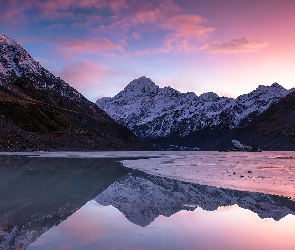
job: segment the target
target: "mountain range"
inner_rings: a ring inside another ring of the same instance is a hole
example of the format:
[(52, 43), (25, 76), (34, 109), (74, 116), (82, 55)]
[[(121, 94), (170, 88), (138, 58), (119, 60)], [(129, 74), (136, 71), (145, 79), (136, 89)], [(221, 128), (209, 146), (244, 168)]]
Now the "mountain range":
[(29, 55), (29, 53), (14, 40), (4, 35), (0, 35), (0, 145), (0, 151), (49, 150), (136, 150), (147, 149), (147, 146), (139, 140), (133, 133), (123, 126), (118, 124), (101, 109), (96, 105), (88, 100), (74, 88), (60, 78), (55, 76), (43, 67)]
[[(20, 44), (4, 35), (0, 35), (0, 151), (53, 150), (142, 150), (153, 149), (168, 149), (172, 146), (192, 148), (199, 148), (203, 150), (221, 150), (230, 148), (232, 138), (246, 144), (266, 150), (295, 150), (295, 104), (295, 95), (292, 88), (288, 90), (277, 83), (267, 86), (261, 85), (251, 92), (235, 98), (221, 97), (214, 93), (210, 92), (197, 96), (194, 92), (182, 93), (170, 87), (160, 88), (150, 79), (143, 76), (130, 82), (122, 91), (112, 98), (106, 97), (97, 100), (96, 104), (89, 101), (80, 93), (59, 77), (55, 76), (34, 60)], [(142, 139), (149, 144), (143, 143)]]
[[(269, 129), (266, 123), (262, 126), (257, 124), (262, 114), (268, 110), (278, 109), (278, 102), (286, 97), (290, 94), (292, 97), (293, 88), (288, 90), (277, 83), (274, 83), (270, 86), (260, 85), (250, 93), (241, 95), (236, 98), (220, 97), (215, 93), (211, 92), (205, 93), (199, 96), (192, 92), (182, 93), (170, 87), (159, 88), (152, 80), (143, 76), (130, 82), (125, 88), (112, 98), (106, 97), (97, 100), (96, 104), (106, 112), (119, 123), (126, 126), (142, 139), (150, 142), (157, 146), (169, 147), (172, 143), (181, 146), (199, 147), (205, 150), (219, 150), (225, 147), (230, 147), (230, 139), (240, 139), (265, 149), (290, 149), (287, 146), (283, 147), (284, 141), (283, 140), (275, 145), (271, 142), (259, 143), (258, 134), (252, 132), (259, 127), (263, 130)], [(282, 131), (276, 130), (275, 136)], [(250, 136), (253, 140), (249, 140)]]

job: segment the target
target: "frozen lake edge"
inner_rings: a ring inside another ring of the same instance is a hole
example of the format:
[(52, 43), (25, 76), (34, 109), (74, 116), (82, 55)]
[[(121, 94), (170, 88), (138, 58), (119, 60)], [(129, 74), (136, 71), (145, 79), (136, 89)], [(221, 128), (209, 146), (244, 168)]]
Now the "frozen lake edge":
[(260, 192), (268, 194), (280, 195), (295, 200), (295, 152), (291, 151), (268, 151), (256, 153), (242, 152), (192, 151), (188, 151), (184, 152), (180, 151), (101, 151), (99, 152), (1, 152), (0, 155), (18, 155), (32, 157), (79, 158), (111, 158), (122, 159), (121, 163), (126, 167), (143, 171), (150, 174), (193, 183), (244, 191)]

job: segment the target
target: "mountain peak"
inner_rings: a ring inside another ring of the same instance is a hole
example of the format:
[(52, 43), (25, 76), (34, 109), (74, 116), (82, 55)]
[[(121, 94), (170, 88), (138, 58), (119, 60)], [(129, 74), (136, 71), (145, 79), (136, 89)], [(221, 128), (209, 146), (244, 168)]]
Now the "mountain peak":
[(124, 89), (123, 91), (129, 95), (136, 96), (143, 95), (141, 94), (157, 93), (159, 88), (151, 79), (144, 76), (141, 77), (136, 79), (135, 79), (128, 84)]
[(41, 68), (38, 62), (36, 62), (22, 46), (14, 40), (9, 38), (5, 35), (0, 35), (0, 76), (6, 78), (10, 78), (8, 77), (15, 76), (20, 77), (27, 73), (34, 73), (34, 74), (39, 72)]
[(6, 35), (0, 34), (0, 43), (3, 43), (9, 45), (16, 46), (18, 44), (15, 40), (8, 37)]
[(276, 82), (272, 84), (271, 87), (281, 89), (285, 89), (285, 88)]
[(141, 85), (155, 85), (155, 84), (151, 79), (146, 77), (147, 76), (142, 76), (138, 78), (133, 80), (130, 84), (133, 83), (137, 84), (135, 83), (137, 83)]
[(205, 93), (204, 93), (199, 96), (199, 100), (206, 101), (214, 101), (220, 97), (215, 93), (213, 92), (207, 92)]
[(279, 84), (275, 82), (275, 84), (274, 82), (271, 86), (259, 85), (256, 90), (257, 91), (263, 91), (268, 90), (275, 89), (283, 91), (286, 91), (286, 89), (282, 86)]
[(219, 97), (216, 93), (211, 92), (203, 93), (198, 97), (193, 93), (182, 93), (168, 86), (161, 88), (148, 78), (143, 77), (134, 80), (130, 83), (117, 95), (114, 98), (102, 99), (97, 100), (97, 105), (103, 109), (113, 118), (133, 131), (138, 136), (145, 139), (178, 135), (184, 136), (199, 130), (219, 128), (234, 128), (249, 121), (265, 110), (272, 104), (292, 91), (284, 89), (283, 87), (276, 83), (269, 86), (260, 85), (258, 88), (247, 94), (242, 95), (236, 98)]
[(141, 80), (145, 81), (146, 80), (150, 80), (151, 82), (151, 79), (146, 77), (147, 76), (142, 76), (137, 79), (134, 80)]

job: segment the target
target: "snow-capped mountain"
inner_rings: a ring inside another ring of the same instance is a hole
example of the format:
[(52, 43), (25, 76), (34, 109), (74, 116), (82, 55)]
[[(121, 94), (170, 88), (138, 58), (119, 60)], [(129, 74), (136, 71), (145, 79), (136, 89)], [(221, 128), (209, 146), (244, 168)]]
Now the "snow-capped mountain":
[(146, 147), (131, 131), (116, 122), (94, 103), (88, 100), (74, 88), (60, 78), (55, 76), (43, 67), (29, 55), (29, 53), (17, 42), (4, 35), (0, 35), (0, 100), (1, 104), (0, 115), (0, 126), (6, 128), (0, 131), (0, 151), (46, 150), (55, 149), (53, 150), (70, 149), (78, 150), (109, 149), (128, 149), (139, 150)]
[(74, 99), (81, 100), (85, 99), (78, 91), (73, 88), (68, 84), (58, 77), (56, 77), (51, 73), (40, 65), (37, 61), (34, 60), (24, 48), (22, 48), (20, 44), (13, 39), (9, 38), (4, 35), (0, 35), (0, 86), (14, 81), (19, 78), (23, 78), (31, 80), (30, 84), (31, 83), (35, 89), (42, 90), (50, 90), (59, 92), (62, 96)]
[(97, 100), (96, 104), (105, 111), (118, 122), (126, 126), (130, 129), (138, 136), (142, 138), (152, 138), (165, 137), (173, 135), (185, 136), (191, 132), (204, 129), (219, 128), (234, 128), (251, 120), (252, 118), (266, 110), (270, 105), (294, 90), (294, 89), (287, 90), (277, 83), (267, 86), (261, 85), (250, 93), (242, 95), (236, 98), (220, 97), (215, 93), (210, 92), (197, 96), (194, 92), (182, 93), (170, 87), (159, 88), (152, 80), (143, 76), (130, 82), (122, 91), (112, 98), (106, 97)]
[(128, 220), (137, 225), (144, 227), (148, 225), (160, 215), (168, 217), (182, 210), (192, 211), (199, 207), (208, 211), (213, 211), (222, 206), (228, 206), (236, 204), (240, 207), (250, 210), (257, 214), (261, 218), (271, 218), (279, 220), (289, 214), (295, 214), (293, 201), (282, 197), (260, 193), (232, 190), (191, 183), (150, 175), (140, 171), (134, 170), (127, 175), (116, 181), (94, 199), (100, 204), (105, 206), (112, 205), (122, 212)]

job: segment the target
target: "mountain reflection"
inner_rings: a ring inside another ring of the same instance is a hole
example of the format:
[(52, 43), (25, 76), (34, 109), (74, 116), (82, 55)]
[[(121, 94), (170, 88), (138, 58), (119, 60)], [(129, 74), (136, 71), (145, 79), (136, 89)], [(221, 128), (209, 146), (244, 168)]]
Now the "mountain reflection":
[(117, 179), (127, 174), (129, 170), (123, 167), (114, 159), (44, 158), (32, 158), (17, 156), (0, 156), (0, 249), (24, 249), (28, 246), (50, 228), (59, 224), (75, 212), (87, 202), (95, 197), (104, 190)]
[(262, 218), (271, 217), (278, 221), (288, 214), (295, 214), (295, 202), (283, 197), (258, 193), (225, 189), (190, 183), (152, 175), (136, 170), (132, 170), (122, 167), (118, 159), (64, 158), (33, 158), (21, 156), (0, 156), (0, 249), (24, 249), (51, 228), (58, 225), (74, 213), (90, 200), (95, 199), (100, 205), (112, 205), (122, 212), (127, 219), (137, 225), (144, 227), (148, 225), (160, 215), (168, 217), (182, 210), (192, 211), (199, 206), (204, 210), (215, 210), (221, 206), (228, 206), (236, 204), (242, 208), (248, 209), (256, 213)]
[(284, 197), (253, 192), (232, 190), (203, 185), (195, 184), (151, 175), (134, 169), (132, 172), (118, 180), (95, 198), (96, 202), (102, 205), (112, 205), (122, 212), (129, 221), (137, 225), (144, 227), (148, 225), (160, 215), (168, 217), (182, 210), (192, 211), (199, 207), (208, 211), (212, 211), (222, 206), (228, 206), (236, 204), (240, 207), (253, 211), (261, 218), (271, 218), (279, 220), (289, 214), (295, 214), (295, 202)]

